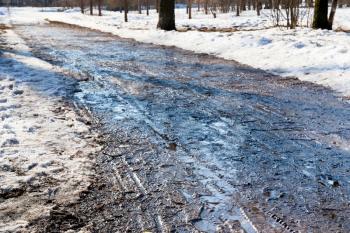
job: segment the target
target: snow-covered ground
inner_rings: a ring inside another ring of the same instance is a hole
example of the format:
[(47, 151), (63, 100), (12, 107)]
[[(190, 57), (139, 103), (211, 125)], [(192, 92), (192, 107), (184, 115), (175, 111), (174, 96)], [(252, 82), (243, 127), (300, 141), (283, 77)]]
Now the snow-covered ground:
[(24, 226), (30, 221), (48, 215), (53, 206), (62, 203), (69, 203), (79, 198), (79, 193), (87, 188), (90, 183), (91, 169), (94, 153), (99, 149), (93, 141), (94, 135), (84, 123), (88, 118), (83, 115), (78, 115), (64, 100), (67, 86), (74, 84), (74, 80), (65, 79), (53, 66), (39, 59), (33, 57), (29, 49), (21, 39), (12, 30), (0, 31), (0, 220), (0, 232), (22, 232)]
[[(78, 8), (64, 12), (56, 12), (57, 9), (27, 8), (15, 8), (11, 10), (11, 17), (6, 16), (6, 9), (2, 8), (2, 21), (7, 18), (11, 23), (26, 23), (43, 22), (47, 19), (73, 24), (112, 33), (127, 38), (134, 38), (138, 41), (178, 47), (196, 52), (212, 54), (222, 58), (231, 59), (284, 76), (295, 76), (302, 80), (306, 80), (331, 87), (343, 95), (350, 96), (350, 33), (322, 30), (314, 30), (305, 27), (294, 30), (289, 30), (278, 28), (271, 28), (272, 22), (269, 11), (263, 11), (261, 16), (257, 17), (255, 11), (247, 11), (237, 18), (233, 13), (221, 14), (215, 19), (211, 16), (193, 9), (193, 20), (186, 19), (185, 9), (176, 9), (177, 26), (189, 28), (237, 28), (241, 30), (236, 32), (202, 32), (195, 30), (183, 32), (165, 32), (156, 29), (157, 19), (157, 14), (152, 10), (150, 16), (140, 15), (136, 12), (129, 12), (129, 23), (123, 22), (123, 13), (104, 11), (104, 17), (81, 15)], [(337, 9), (334, 29), (341, 28), (345, 30), (350, 30), (350, 8)], [(308, 22), (306, 16), (304, 22)]]

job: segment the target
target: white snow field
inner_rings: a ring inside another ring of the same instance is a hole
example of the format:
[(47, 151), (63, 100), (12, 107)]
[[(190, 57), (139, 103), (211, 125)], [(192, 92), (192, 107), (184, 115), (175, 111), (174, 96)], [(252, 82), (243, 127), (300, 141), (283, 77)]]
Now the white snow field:
[[(234, 13), (218, 14), (215, 20), (212, 15), (206, 15), (193, 8), (193, 19), (188, 20), (184, 9), (176, 9), (177, 28), (236, 28), (240, 31), (232, 32), (203, 32), (196, 30), (192, 30), (184, 32), (167, 32), (156, 29), (157, 17), (156, 11), (151, 11), (149, 17), (144, 13), (140, 15), (136, 12), (129, 12), (129, 23), (123, 22), (123, 14), (119, 12), (104, 11), (102, 17), (81, 14), (78, 9), (71, 9), (64, 12), (57, 12), (58, 8), (15, 8), (11, 9), (10, 17), (6, 16), (6, 9), (2, 7), (3, 17), (14, 23), (28, 23), (43, 22), (47, 20), (63, 22), (111, 33), (126, 38), (132, 38), (138, 41), (170, 46), (174, 46), (200, 53), (206, 53), (227, 59), (231, 59), (254, 67), (263, 69), (282, 76), (295, 76), (302, 80), (309, 81), (330, 87), (345, 96), (350, 96), (350, 33), (340, 32), (339, 29), (350, 30), (350, 8), (338, 9), (335, 18), (334, 31), (322, 30), (314, 30), (304, 27), (293, 30), (278, 28), (271, 28), (272, 22), (269, 11), (264, 10), (259, 18), (254, 11), (247, 11), (237, 18)], [(305, 17), (303, 23), (310, 23), (311, 17)]]
[(41, 60), (33, 57), (30, 50), (18, 36), (12, 30), (0, 31), (0, 99), (0, 232), (23, 232), (25, 226), (31, 220), (48, 215), (53, 206), (60, 203), (69, 203), (78, 199), (81, 191), (86, 189), (90, 183), (91, 169), (94, 159), (94, 154), (99, 148), (93, 140), (95, 134), (86, 126), (83, 119), (88, 120), (84, 115), (79, 116), (70, 106), (63, 101), (65, 86), (73, 82), (63, 78), (52, 65)]

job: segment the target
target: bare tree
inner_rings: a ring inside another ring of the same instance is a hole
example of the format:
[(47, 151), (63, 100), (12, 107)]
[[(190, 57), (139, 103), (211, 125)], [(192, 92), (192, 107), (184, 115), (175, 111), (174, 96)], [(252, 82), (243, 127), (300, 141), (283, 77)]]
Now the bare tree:
[(89, 1), (90, 5), (90, 15), (93, 15), (93, 0), (91, 0)]
[(127, 22), (128, 22), (128, 0), (124, 0), (124, 21)]
[(313, 28), (318, 29), (318, 28), (325, 29), (329, 29), (328, 14), (328, 0), (316, 0), (315, 2), (314, 13)]
[(336, 9), (338, 4), (338, 0), (333, 0), (332, 3), (331, 10), (328, 21), (329, 25), (329, 29), (332, 29), (333, 24), (334, 20), (335, 12), (336, 14)]
[(146, 0), (146, 13), (148, 17), (149, 15), (149, 8), (150, 8), (149, 4), (149, 0)]
[(102, 16), (102, 4), (103, 0), (98, 0), (98, 15), (101, 16)]
[(138, 13), (141, 14), (142, 14), (142, 9), (141, 0), (138, 0), (137, 4), (138, 2)]
[(208, 14), (208, 10), (209, 0), (203, 0), (205, 1), (204, 6), (205, 14), (207, 15)]
[(192, 19), (192, 0), (188, 0), (188, 6), (187, 4), (188, 10), (188, 18), (191, 19)]
[(284, 0), (283, 5), (283, 9), (284, 7), (287, 23), (287, 27), (291, 29), (295, 29), (297, 25), (299, 17), (299, 0)]
[(84, 14), (84, 10), (85, 6), (84, 7), (85, 3), (84, 5), (84, 0), (80, 0), (80, 3), (81, 13)]
[(160, 0), (159, 13), (159, 19), (157, 27), (163, 30), (168, 30), (168, 31), (172, 30), (176, 30), (175, 23), (175, 0)]
[(159, 0), (156, 0), (156, 12), (159, 13)]
[(260, 12), (262, 8), (262, 4), (260, 0), (256, 0), (256, 7), (257, 15), (260, 16)]

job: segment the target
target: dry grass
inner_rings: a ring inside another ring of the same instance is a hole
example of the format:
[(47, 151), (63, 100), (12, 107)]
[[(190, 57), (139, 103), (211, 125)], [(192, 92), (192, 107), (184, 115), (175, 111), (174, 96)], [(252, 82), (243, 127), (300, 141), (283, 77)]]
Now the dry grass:
[(4, 24), (0, 24), (0, 30), (7, 30), (12, 28)]
[(339, 32), (341, 32), (350, 33), (350, 29), (345, 29), (341, 27), (336, 28), (334, 31)]

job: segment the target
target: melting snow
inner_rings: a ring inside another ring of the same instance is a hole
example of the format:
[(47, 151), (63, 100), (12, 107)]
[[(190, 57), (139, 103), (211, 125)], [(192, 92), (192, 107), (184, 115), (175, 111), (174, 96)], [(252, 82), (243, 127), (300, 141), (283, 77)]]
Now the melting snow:
[(94, 154), (98, 149), (93, 142), (93, 134), (83, 122), (72, 109), (63, 99), (65, 93), (64, 86), (74, 84), (74, 80), (67, 80), (60, 74), (55, 72), (51, 65), (39, 59), (32, 57), (29, 49), (13, 31), (0, 32), (1, 43), (7, 45), (0, 58), (0, 193), (0, 231), (20, 231), (31, 220), (48, 215), (50, 209), (57, 203), (68, 203), (77, 199), (80, 192), (86, 189), (90, 182), (91, 168)]
[[(266, 29), (272, 25), (272, 20), (268, 11), (262, 11), (262, 17), (257, 17), (255, 11), (247, 11), (237, 18), (233, 13), (225, 14), (219, 14), (217, 19), (213, 19), (211, 15), (206, 15), (201, 12), (193, 11), (193, 20), (188, 20), (183, 9), (176, 9), (177, 27), (196, 28), (239, 28), (248, 31), (241, 31), (230, 33), (190, 31), (184, 32), (165, 32), (156, 29), (157, 19), (157, 14), (152, 10), (150, 16), (140, 15), (134, 11), (129, 13), (129, 23), (123, 23), (123, 13), (104, 11), (104, 17), (92, 17), (88, 15), (82, 15), (77, 9), (64, 12), (56, 12), (56, 8), (43, 11), (35, 8), (13, 8), (10, 22), (17, 23), (43, 23), (46, 19), (68, 23), (112, 33), (122, 37), (131, 38), (144, 42), (178, 47), (196, 52), (212, 54), (227, 59), (231, 59), (284, 76), (295, 76), (302, 80), (309, 81), (330, 87), (346, 96), (350, 96), (350, 69), (349, 60), (350, 38), (349, 33), (324, 30), (312, 30), (308, 28), (299, 28), (295, 30), (286, 30), (279, 28)], [(345, 30), (350, 29), (350, 9), (337, 9), (334, 28), (341, 28)], [(255, 31), (249, 29), (260, 29)]]

